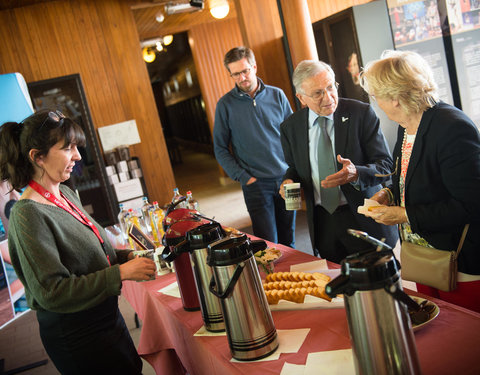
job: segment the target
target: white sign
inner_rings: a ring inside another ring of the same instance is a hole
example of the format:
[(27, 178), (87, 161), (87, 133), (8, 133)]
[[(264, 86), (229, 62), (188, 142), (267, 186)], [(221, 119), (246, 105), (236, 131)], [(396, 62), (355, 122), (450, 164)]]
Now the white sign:
[(106, 152), (114, 149), (119, 146), (137, 144), (141, 142), (137, 127), (135, 119), (127, 121), (112, 125), (110, 125), (98, 128), (98, 131), (103, 150)]
[(113, 185), (118, 201), (120, 202), (134, 198), (139, 197), (143, 197), (144, 194), (142, 186), (139, 179), (135, 178), (127, 181), (117, 183)]

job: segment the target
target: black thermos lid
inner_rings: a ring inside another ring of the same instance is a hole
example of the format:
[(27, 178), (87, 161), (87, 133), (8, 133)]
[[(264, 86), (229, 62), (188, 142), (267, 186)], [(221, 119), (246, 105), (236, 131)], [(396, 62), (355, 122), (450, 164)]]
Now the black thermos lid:
[(349, 289), (358, 290), (367, 290), (378, 289), (397, 281), (399, 277), (399, 266), (398, 262), (390, 250), (384, 250), (365, 253), (360, 255), (346, 257), (342, 262), (342, 275), (349, 276)]
[(208, 246), (208, 251), (207, 264), (210, 266), (226, 266), (240, 263), (252, 256), (252, 248), (246, 235), (237, 236), (227, 237), (217, 242), (213, 243)]
[(219, 223), (209, 223), (197, 227), (187, 232), (186, 237), (187, 241), (189, 242), (189, 246), (191, 250), (206, 248), (210, 244), (214, 242), (219, 240), (225, 236), (224, 232)]

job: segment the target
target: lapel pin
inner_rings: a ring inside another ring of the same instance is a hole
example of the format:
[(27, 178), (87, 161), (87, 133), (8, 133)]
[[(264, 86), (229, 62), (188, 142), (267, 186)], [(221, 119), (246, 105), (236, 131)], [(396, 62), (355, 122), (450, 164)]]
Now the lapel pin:
[(343, 117), (342, 115), (342, 122), (346, 122), (349, 118), (347, 117)]

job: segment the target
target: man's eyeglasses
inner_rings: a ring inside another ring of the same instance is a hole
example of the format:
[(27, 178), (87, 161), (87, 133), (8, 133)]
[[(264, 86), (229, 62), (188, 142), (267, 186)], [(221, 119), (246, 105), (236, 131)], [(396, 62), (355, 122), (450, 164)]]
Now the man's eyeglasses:
[(45, 119), (42, 123), (40, 127), (40, 128), (44, 126), (47, 122), (47, 121), (51, 121), (55, 123), (59, 123), (60, 126), (62, 124), (64, 119), (65, 119), (65, 115), (61, 112), (57, 110), (55, 111), (50, 111)]
[(338, 89), (339, 85), (336, 81), (335, 83), (326, 87), (326, 88), (315, 91), (312, 95), (304, 94), (303, 95), (307, 96), (313, 99), (314, 100), (322, 100), (324, 97), (326, 92), (331, 93), (335, 92)]
[(241, 78), (240, 77), (241, 75), (246, 76), (250, 73), (251, 67), (248, 68), (243, 70), (242, 71), (230, 74), (231, 77), (235, 79)]

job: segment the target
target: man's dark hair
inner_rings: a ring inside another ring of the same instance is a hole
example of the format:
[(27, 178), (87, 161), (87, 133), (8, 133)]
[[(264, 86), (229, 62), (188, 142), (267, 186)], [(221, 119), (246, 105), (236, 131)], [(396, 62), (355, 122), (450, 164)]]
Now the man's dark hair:
[(255, 57), (253, 52), (250, 48), (242, 46), (238, 47), (236, 47), (232, 49), (227, 52), (224, 58), (224, 65), (230, 73), (229, 67), (228, 69), (228, 64), (238, 61), (244, 58), (248, 59), (247, 60), (252, 66), (256, 64), (256, 62)]

